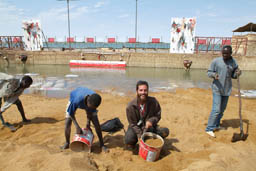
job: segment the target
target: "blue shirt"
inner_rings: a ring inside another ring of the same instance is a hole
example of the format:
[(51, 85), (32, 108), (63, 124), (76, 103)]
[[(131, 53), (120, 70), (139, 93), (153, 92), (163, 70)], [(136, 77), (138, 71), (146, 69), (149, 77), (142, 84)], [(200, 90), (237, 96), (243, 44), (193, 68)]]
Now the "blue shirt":
[(85, 102), (85, 97), (89, 95), (91, 95), (95, 93), (94, 91), (85, 87), (79, 87), (77, 88), (70, 93), (70, 100), (69, 98), (70, 103), (68, 107), (67, 112), (70, 114), (68, 115), (74, 116), (75, 112), (77, 108), (84, 109), (87, 111), (88, 109), (87, 104)]
[(237, 78), (237, 75), (235, 71), (238, 67), (236, 60), (232, 57), (229, 59), (225, 61), (224, 61), (223, 57), (218, 57), (213, 60), (208, 70), (208, 76), (211, 78), (215, 78), (215, 75), (218, 74), (219, 78), (218, 80), (214, 79), (212, 83), (212, 89), (213, 93), (224, 96), (230, 96), (232, 89), (232, 82), (231, 78)]

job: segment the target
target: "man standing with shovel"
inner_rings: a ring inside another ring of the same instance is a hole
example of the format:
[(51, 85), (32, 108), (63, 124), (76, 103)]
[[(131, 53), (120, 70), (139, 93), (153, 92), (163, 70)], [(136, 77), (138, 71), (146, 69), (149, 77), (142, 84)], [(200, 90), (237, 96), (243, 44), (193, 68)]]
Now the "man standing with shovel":
[(208, 124), (206, 128), (206, 133), (212, 137), (215, 137), (214, 131), (222, 129), (221, 125), (220, 127), (220, 122), (227, 105), (229, 97), (231, 93), (232, 89), (232, 78), (234, 79), (238, 78), (241, 74), (241, 70), (238, 67), (237, 63), (233, 57), (231, 56), (232, 52), (232, 47), (228, 45), (222, 47), (222, 57), (219, 57), (213, 60), (208, 71), (208, 76), (213, 79), (212, 85), (213, 99), (212, 110), (209, 117), (208, 122)]

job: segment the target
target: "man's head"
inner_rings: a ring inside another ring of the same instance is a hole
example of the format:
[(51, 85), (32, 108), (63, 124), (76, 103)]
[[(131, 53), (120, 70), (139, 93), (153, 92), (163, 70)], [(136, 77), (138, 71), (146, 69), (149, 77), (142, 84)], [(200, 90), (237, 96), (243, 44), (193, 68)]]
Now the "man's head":
[(232, 51), (232, 47), (229, 45), (225, 45), (224, 47), (223, 45), (222, 51), (222, 55), (224, 60), (226, 60), (230, 58), (231, 58)]
[(98, 94), (95, 93), (89, 96), (88, 97), (87, 101), (87, 105), (90, 109), (95, 110), (101, 103), (101, 96)]
[(21, 85), (19, 85), (23, 88), (29, 88), (30, 86), (33, 82), (32, 78), (29, 76), (24, 76), (21, 81)]
[(137, 82), (136, 86), (136, 90), (137, 96), (140, 101), (145, 102), (147, 100), (149, 87), (147, 82), (145, 81), (141, 81), (141, 80)]

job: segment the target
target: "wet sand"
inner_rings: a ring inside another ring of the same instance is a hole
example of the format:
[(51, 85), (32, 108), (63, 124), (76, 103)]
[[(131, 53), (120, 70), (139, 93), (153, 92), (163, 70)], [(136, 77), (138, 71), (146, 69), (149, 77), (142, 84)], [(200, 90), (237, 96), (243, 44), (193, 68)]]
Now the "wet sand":
[[(12, 133), (6, 128), (0, 126), (0, 170), (50, 170), (54, 171), (77, 170), (98, 170), (109, 171), (116, 170), (120, 171), (169, 170), (243, 170), (252, 171), (256, 170), (256, 99), (243, 99), (242, 112), (244, 123), (244, 129), (249, 135), (246, 141), (240, 141), (235, 143), (231, 143), (233, 133), (239, 133), (238, 97), (230, 96), (229, 103), (221, 124), (227, 129), (216, 132), (216, 138), (209, 137), (204, 131), (211, 108), (212, 98), (211, 90), (194, 88), (190, 89), (178, 89), (175, 93), (167, 92), (150, 93), (159, 100), (162, 108), (162, 118), (159, 124), (170, 129), (170, 135), (165, 139), (165, 143), (160, 155), (160, 159), (155, 162), (147, 162), (137, 155), (138, 151), (130, 151), (125, 149), (123, 142), (124, 132), (120, 131), (111, 135), (103, 132), (105, 144), (110, 149), (110, 153), (100, 153), (97, 135), (95, 137), (91, 155), (85, 152), (74, 152), (70, 150), (60, 150), (59, 146), (63, 144), (65, 140), (64, 135), (64, 128), (65, 110), (68, 98), (62, 99), (48, 98), (35, 95), (22, 95), (21, 98), (27, 117), (33, 120), (31, 124), (22, 125), (20, 116), (15, 105), (14, 105), (3, 114), (6, 120), (20, 127), (16, 132)], [(106, 121), (115, 117), (119, 117), (127, 129), (128, 123), (126, 119), (125, 108), (127, 104), (136, 94), (130, 94), (124, 97), (105, 93), (100, 93), (104, 99), (99, 109), (99, 119), (101, 123)], [(83, 110), (78, 110), (76, 115), (81, 126), (85, 126), (86, 122), (85, 114)], [(72, 124), (72, 136), (74, 133), (74, 127)]]

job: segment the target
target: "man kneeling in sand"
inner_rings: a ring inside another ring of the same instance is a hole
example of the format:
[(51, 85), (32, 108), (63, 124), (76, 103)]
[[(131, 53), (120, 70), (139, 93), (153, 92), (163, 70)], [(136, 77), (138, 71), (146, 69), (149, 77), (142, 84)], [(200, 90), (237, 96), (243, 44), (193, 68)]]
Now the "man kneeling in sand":
[(82, 134), (82, 130), (77, 121), (76, 120), (75, 113), (77, 109), (78, 108), (83, 109), (86, 111), (87, 119), (87, 123), (86, 128), (90, 130), (91, 130), (90, 126), (90, 122), (91, 120), (94, 125), (95, 129), (99, 139), (101, 149), (105, 152), (108, 152), (108, 150), (103, 141), (101, 128), (99, 122), (97, 114), (98, 112), (97, 108), (101, 103), (101, 97), (100, 95), (95, 93), (94, 91), (84, 87), (78, 87), (78, 88), (74, 90), (70, 93), (70, 97), (69, 102), (67, 106), (66, 112), (65, 129), (65, 133), (66, 143), (60, 148), (64, 149), (68, 149), (70, 144), (70, 137), (72, 120), (76, 128), (76, 133), (78, 134)]
[(155, 133), (159, 135), (163, 138), (167, 137), (169, 134), (169, 129), (167, 128), (160, 128), (157, 124), (161, 118), (161, 108), (159, 103), (156, 99), (156, 98), (148, 96), (148, 88), (149, 90), (148, 83), (145, 81), (138, 81), (136, 87), (136, 89), (137, 97), (132, 100), (128, 105), (126, 109), (126, 113), (129, 124), (128, 129), (125, 134), (125, 144), (133, 148), (134, 148), (137, 142), (138, 142), (138, 138), (142, 138), (141, 137), (144, 132), (151, 132)]
[[(17, 130), (12, 126), (12, 125), (7, 122), (5, 122), (3, 116), (2, 117), (3, 112), (7, 110), (12, 104), (16, 104), (17, 107), (20, 113), (23, 122), (31, 122), (25, 116), (25, 115), (22, 103), (19, 99), (19, 97), (23, 92), (25, 89), (30, 87), (30, 86), (33, 82), (32, 78), (29, 76), (23, 76), (21, 79), (15, 78), (11, 75), (6, 74), (4, 73), (0, 73), (0, 108), (1, 106), (0, 115), (0, 119), (3, 125), (10, 128), (13, 131)], [(2, 97), (4, 101), (4, 104), (1, 108), (2, 102)]]

